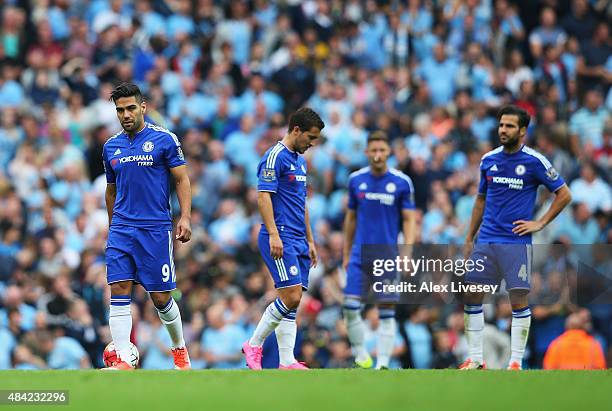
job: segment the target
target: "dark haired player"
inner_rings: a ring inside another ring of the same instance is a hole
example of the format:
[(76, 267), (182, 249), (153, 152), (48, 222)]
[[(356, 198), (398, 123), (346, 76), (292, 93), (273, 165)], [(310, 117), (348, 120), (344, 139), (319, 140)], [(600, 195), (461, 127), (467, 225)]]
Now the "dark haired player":
[[(556, 217), (571, 200), (570, 190), (548, 160), (540, 153), (524, 145), (523, 141), (526, 134), (530, 119), (528, 113), (516, 106), (505, 106), (498, 113), (498, 133), (501, 146), (485, 154), (480, 163), (481, 179), (466, 239), (465, 254), (473, 260), (482, 259), (485, 268), (480, 272), (473, 270), (467, 273), (465, 279), (467, 283), (498, 285), (501, 279), (505, 280), (512, 308), (511, 343), (511, 357), (507, 368), (520, 371), (531, 322), (531, 314), (528, 302), (531, 272), (531, 234), (542, 229)], [(469, 356), (459, 369), (485, 369), (483, 358), (483, 338), (484, 318), (482, 309), (483, 293), (467, 293), (465, 297), (465, 330), (468, 341)], [(537, 189), (541, 183), (556, 196), (545, 215), (538, 220), (533, 220)], [(474, 246), (474, 239), (480, 227), (480, 232)]]
[[(388, 138), (384, 132), (376, 131), (368, 137), (366, 150), (369, 166), (350, 174), (348, 186), (349, 200), (344, 223), (344, 245), (343, 266), (347, 274), (343, 312), (356, 366), (363, 368), (372, 368), (373, 362), (364, 345), (364, 324), (361, 316), (363, 279), (361, 255), (361, 245), (388, 245), (397, 244), (400, 229), (404, 237), (404, 243), (413, 245), (415, 237), (414, 189), (411, 179), (399, 170), (388, 167), (387, 161), (391, 151)], [(377, 331), (377, 369), (388, 369), (397, 331), (394, 304), (379, 304), (378, 309), (380, 322)]]
[[(144, 121), (146, 106), (140, 91), (136, 85), (125, 83), (118, 86), (111, 94), (123, 131), (111, 137), (105, 144), (103, 150), (103, 160), (107, 181), (105, 197), (110, 226), (106, 251), (107, 281), (111, 288), (109, 326), (119, 359), (117, 364), (105, 369), (120, 370), (129, 370), (133, 367), (121, 358), (129, 358), (132, 321), (130, 308), (133, 283), (140, 283), (150, 295), (162, 323), (166, 326), (172, 341), (171, 349), (176, 369), (190, 369), (190, 360), (185, 346), (179, 309), (169, 292), (176, 288), (176, 278), (173, 256), (173, 244), (175, 239), (185, 243), (191, 238), (191, 191), (184, 158), (180, 143), (176, 135), (167, 130)], [(170, 174), (174, 178), (181, 211), (181, 215), (176, 227), (176, 237), (172, 236), (172, 223), (169, 199), (170, 191), (168, 182)]]
[(250, 340), (242, 344), (248, 368), (261, 370), (262, 348), (265, 338), (276, 330), (281, 369), (308, 369), (294, 358), (294, 349), (296, 334), (295, 314), (302, 296), (302, 290), (308, 288), (309, 268), (317, 264), (317, 257), (314, 240), (306, 207), (307, 179), (306, 161), (301, 155), (312, 146), (319, 136), (324, 124), (317, 113), (308, 108), (301, 108), (290, 117), (288, 131), (284, 138), (266, 152), (258, 165), (258, 205), (263, 221), (258, 240), (259, 251), (271, 274), (279, 296), (267, 307)]

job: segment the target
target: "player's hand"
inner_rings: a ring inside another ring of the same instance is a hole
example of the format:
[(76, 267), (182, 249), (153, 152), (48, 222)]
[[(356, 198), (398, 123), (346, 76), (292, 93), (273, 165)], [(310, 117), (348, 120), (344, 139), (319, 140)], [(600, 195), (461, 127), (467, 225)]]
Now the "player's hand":
[(278, 259), (282, 258), (283, 254), (283, 243), (278, 234), (274, 235), (270, 235), (269, 243), (270, 249), (270, 253), (273, 259)]
[(191, 230), (190, 220), (186, 217), (181, 217), (177, 224), (176, 231), (177, 233), (175, 238), (183, 243), (190, 241), (192, 231)]
[(474, 244), (473, 240), (469, 239), (466, 239), (463, 250), (463, 255), (466, 260), (470, 258), (471, 255), (473, 250)]
[(342, 268), (346, 273), (348, 266), (349, 262), (349, 258), (348, 257), (344, 257), (342, 263)]
[(532, 221), (518, 220), (513, 222), (514, 227), (512, 230), (512, 232), (521, 236), (536, 232), (541, 230), (545, 226), (541, 222), (537, 221)]
[(316, 246), (314, 242), (309, 242), (309, 256), (311, 260), (310, 268), (311, 267), (316, 267), (318, 262), (318, 255), (316, 250)]

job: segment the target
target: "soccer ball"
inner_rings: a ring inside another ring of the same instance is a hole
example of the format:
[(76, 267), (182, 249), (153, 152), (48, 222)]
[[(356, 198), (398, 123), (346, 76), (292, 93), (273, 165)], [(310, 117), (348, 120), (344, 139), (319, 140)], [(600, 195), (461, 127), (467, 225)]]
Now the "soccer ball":
[[(114, 342), (111, 341), (105, 348), (103, 354), (103, 361), (106, 367), (108, 367), (116, 365), (118, 358), (117, 352), (115, 351), (115, 347)], [(137, 348), (134, 344), (130, 342), (130, 358), (122, 359), (123, 360), (135, 368), (138, 366), (139, 360), (139, 353)]]

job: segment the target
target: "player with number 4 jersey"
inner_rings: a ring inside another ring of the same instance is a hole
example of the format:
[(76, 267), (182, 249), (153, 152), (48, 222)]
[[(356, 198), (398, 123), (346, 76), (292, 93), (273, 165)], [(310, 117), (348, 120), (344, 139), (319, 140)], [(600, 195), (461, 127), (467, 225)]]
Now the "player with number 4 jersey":
[[(190, 218), (191, 206), (190, 182), (186, 170), (186, 164), (179, 140), (174, 134), (167, 130), (144, 121), (146, 106), (140, 91), (136, 85), (125, 83), (118, 86), (111, 95), (123, 131), (110, 138), (103, 147), (103, 161), (107, 182), (105, 197), (110, 226), (106, 250), (107, 281), (111, 288), (109, 326), (119, 359), (116, 364), (104, 369), (117, 370), (129, 370), (133, 367), (122, 359), (129, 358), (132, 321), (130, 308), (133, 283), (140, 283), (150, 295), (157, 310), (161, 321), (166, 327), (171, 337), (175, 369), (190, 369), (190, 362), (183, 336), (180, 311), (169, 292), (177, 287), (173, 257), (173, 245), (175, 240), (186, 242), (191, 238)], [(169, 201), (170, 192), (169, 181), (170, 174), (174, 178), (181, 211), (181, 216), (177, 224), (177, 234), (173, 236), (172, 219)]]
[[(475, 269), (466, 273), (466, 283), (496, 285), (504, 278), (508, 290), (513, 313), (511, 329), (511, 357), (507, 369), (521, 369), (531, 321), (531, 314), (528, 302), (531, 267), (531, 234), (540, 230), (553, 220), (571, 200), (571, 194), (563, 179), (544, 156), (523, 144), (530, 118), (524, 110), (515, 106), (505, 106), (498, 114), (498, 133), (501, 146), (485, 154), (482, 158), (480, 166), (481, 175), (478, 195), (473, 210), (464, 253), (470, 259), (483, 261), (482, 269)], [(459, 369), (481, 369), (485, 367), (483, 356), (483, 340), (484, 318), (482, 308), (484, 293), (466, 293), (465, 298), (465, 329), (468, 342), (469, 356)], [(537, 190), (542, 185), (555, 194), (555, 198), (547, 212), (538, 220), (533, 220)], [(479, 234), (475, 245), (474, 240), (479, 229)]]

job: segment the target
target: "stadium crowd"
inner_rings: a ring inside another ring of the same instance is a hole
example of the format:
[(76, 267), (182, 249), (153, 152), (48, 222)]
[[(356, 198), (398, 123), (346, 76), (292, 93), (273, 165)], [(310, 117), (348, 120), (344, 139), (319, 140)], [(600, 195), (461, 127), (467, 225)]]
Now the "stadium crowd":
[[(497, 145), (496, 109), (511, 102), (532, 114), (527, 143), (545, 154), (571, 187), (574, 204), (534, 239), (534, 243), (562, 245), (568, 252), (544, 254), (534, 267), (532, 301), (533, 319), (527, 365), (534, 368), (563, 362), (563, 344), (556, 344), (555, 360), (543, 361), (550, 343), (567, 329), (599, 343), (612, 364), (612, 304), (579, 306), (561, 291), (576, 263), (566, 256), (579, 245), (602, 244), (591, 263), (602, 273), (612, 274), (610, 257), (612, 194), (609, 184), (612, 170), (612, 44), (607, 22), (612, 16), (612, 5), (604, 0), (308, 0), (304, 1), (120, 0), (6, 0), (1, 3), (0, 58), (0, 368), (26, 369), (100, 367), (102, 349), (110, 340), (104, 254), (107, 225), (101, 152), (105, 140), (120, 130), (109, 92), (121, 81), (135, 81), (147, 96), (147, 120), (172, 130), (180, 137), (187, 160), (193, 189), (192, 241), (174, 246), (179, 285), (174, 294), (184, 316), (185, 334), (194, 368), (244, 368), (240, 348), (275, 292), (257, 249), (258, 217), (255, 173), (260, 156), (285, 133), (288, 114), (306, 104), (325, 119), (324, 139), (305, 154), (309, 164), (309, 209), (321, 263), (311, 271), (311, 287), (298, 312), (298, 357), (312, 367), (351, 367), (352, 359), (342, 318), (342, 229), (348, 173), (368, 164), (363, 149), (370, 130), (385, 130), (393, 143), (392, 166), (404, 171), (414, 180), (420, 243), (462, 244), (478, 185), (480, 156)], [(466, 355), (461, 304), (399, 305), (394, 367), (435, 368), (455, 367)], [(172, 368), (168, 337), (148, 296), (136, 289), (133, 340), (140, 349), (142, 368)], [(485, 357), (490, 368), (502, 367), (508, 356), (511, 309), (505, 298), (486, 306)], [(364, 314), (368, 328), (367, 346), (375, 351), (376, 307), (367, 307)], [(265, 344), (264, 365), (275, 366), (275, 337)], [(544, 210), (551, 196), (541, 192), (538, 211)]]

